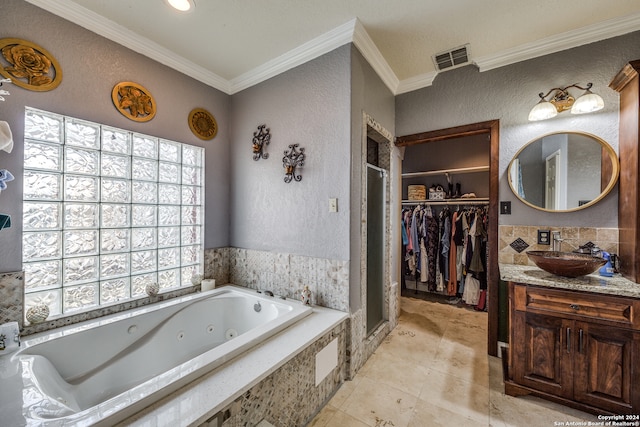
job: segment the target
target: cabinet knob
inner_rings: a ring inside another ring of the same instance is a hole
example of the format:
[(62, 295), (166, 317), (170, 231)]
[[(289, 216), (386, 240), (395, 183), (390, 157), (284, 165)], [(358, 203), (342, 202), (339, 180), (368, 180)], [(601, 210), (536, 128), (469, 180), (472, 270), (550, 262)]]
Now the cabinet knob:
[(570, 308), (571, 308), (575, 310), (579, 310), (580, 308), (580, 306), (576, 304), (570, 304)]

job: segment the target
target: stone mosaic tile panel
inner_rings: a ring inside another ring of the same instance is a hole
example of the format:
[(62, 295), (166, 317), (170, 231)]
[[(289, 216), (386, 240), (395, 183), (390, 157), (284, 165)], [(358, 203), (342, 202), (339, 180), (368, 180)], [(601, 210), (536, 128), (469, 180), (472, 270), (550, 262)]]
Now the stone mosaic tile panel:
[(17, 321), (21, 329), (23, 325), (23, 301), (24, 295), (23, 291), (24, 287), (24, 272), (11, 272), (0, 274), (0, 324), (12, 321)]
[[(228, 248), (229, 266), (229, 283), (254, 289), (269, 290), (275, 294), (298, 300), (305, 285), (309, 286), (312, 293), (312, 303), (323, 306), (348, 312), (349, 306), (349, 261), (334, 260), (291, 254), (233, 248)], [(211, 273), (206, 269), (207, 275)]]
[[(346, 322), (343, 322), (304, 350), (287, 363), (261, 382), (247, 391), (221, 412), (224, 418), (223, 427), (233, 427), (256, 426), (260, 421), (265, 420), (275, 426), (282, 427), (296, 427), (306, 425), (346, 379), (346, 362), (345, 358), (346, 338)], [(338, 365), (316, 388), (315, 384), (315, 355), (335, 338), (338, 338)], [(206, 422), (199, 427), (209, 426)]]
[(204, 252), (204, 276), (208, 279), (215, 279), (217, 284), (220, 285), (226, 284), (230, 282), (229, 248), (223, 248), (206, 249)]

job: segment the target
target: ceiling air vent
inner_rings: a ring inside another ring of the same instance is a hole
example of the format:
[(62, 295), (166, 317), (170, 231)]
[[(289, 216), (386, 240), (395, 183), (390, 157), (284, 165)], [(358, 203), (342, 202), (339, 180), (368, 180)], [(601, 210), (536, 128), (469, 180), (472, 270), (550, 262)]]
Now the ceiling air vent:
[(468, 44), (446, 51), (442, 52), (436, 54), (432, 57), (435, 65), (438, 71), (441, 71), (449, 69), (468, 64), (470, 62), (469, 59)]

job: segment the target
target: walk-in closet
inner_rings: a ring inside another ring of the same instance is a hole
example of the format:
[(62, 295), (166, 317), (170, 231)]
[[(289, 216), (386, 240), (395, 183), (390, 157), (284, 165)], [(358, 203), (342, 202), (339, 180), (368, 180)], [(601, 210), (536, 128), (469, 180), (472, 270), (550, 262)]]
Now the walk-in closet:
[[(492, 155), (498, 144), (493, 122), (486, 122), (470, 132), (442, 131), (399, 137), (395, 143), (403, 149), (402, 174), (402, 208), (399, 220), (402, 226), (401, 283), (403, 295), (436, 300), (470, 309), (489, 312), (492, 317), (491, 305), (497, 295), (497, 181), (496, 177), (497, 161)], [(490, 331), (488, 339), (490, 355), (496, 349), (496, 339)], [(489, 330), (496, 325), (489, 319)]]

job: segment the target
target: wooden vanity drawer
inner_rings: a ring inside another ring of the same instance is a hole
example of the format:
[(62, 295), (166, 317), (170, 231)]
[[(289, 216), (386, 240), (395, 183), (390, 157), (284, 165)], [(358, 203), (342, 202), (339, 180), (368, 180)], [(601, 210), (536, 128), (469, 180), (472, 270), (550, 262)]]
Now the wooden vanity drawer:
[(574, 291), (561, 290), (542, 287), (529, 286), (514, 284), (514, 310), (551, 315), (555, 313), (562, 317), (577, 318), (607, 322), (615, 322), (617, 325), (640, 331), (640, 300), (630, 298), (598, 294), (592, 294)]

